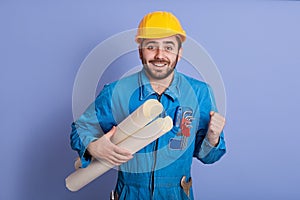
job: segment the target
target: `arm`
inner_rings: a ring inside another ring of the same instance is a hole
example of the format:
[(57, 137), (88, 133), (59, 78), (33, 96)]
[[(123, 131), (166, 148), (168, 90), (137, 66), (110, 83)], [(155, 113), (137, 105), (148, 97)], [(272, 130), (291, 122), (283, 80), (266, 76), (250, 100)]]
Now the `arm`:
[[(103, 159), (115, 165), (118, 165), (126, 161), (131, 158), (131, 154), (127, 150), (119, 148), (110, 141), (111, 137), (116, 130), (112, 127), (116, 124), (112, 115), (110, 99), (111, 99), (111, 90), (107, 85), (101, 92), (96, 99), (80, 117), (79, 119), (72, 123), (72, 131), (70, 136), (72, 149), (78, 152), (81, 162), (83, 168), (89, 165), (92, 157), (99, 159)], [(107, 132), (109, 134), (103, 134)]]
[(72, 131), (70, 136), (71, 144), (72, 149), (78, 152), (81, 162), (82, 167), (84, 167), (88, 166), (91, 160), (91, 155), (87, 152), (87, 147), (91, 142), (96, 140), (104, 134), (100, 126), (97, 118), (95, 115), (95, 105), (93, 102), (82, 115), (76, 121), (72, 123)]
[(207, 87), (203, 89), (200, 102), (200, 117), (199, 126), (196, 137), (194, 156), (198, 158), (202, 162), (206, 164), (210, 164), (215, 162), (219, 160), (225, 153), (226, 149), (223, 130), (225, 123), (225, 118), (218, 113), (217, 114), (217, 109), (215, 103), (214, 97), (211, 88), (207, 84)]

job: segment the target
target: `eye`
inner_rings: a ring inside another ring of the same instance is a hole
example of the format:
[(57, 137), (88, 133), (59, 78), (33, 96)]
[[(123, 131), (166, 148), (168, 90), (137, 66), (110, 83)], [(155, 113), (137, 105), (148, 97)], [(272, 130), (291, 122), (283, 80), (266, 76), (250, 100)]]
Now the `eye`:
[(170, 51), (170, 52), (174, 50), (175, 49), (171, 46), (166, 46), (165, 49), (166, 51)]
[(149, 50), (155, 50), (156, 48), (156, 47), (152, 45), (150, 45), (146, 46), (146, 49)]

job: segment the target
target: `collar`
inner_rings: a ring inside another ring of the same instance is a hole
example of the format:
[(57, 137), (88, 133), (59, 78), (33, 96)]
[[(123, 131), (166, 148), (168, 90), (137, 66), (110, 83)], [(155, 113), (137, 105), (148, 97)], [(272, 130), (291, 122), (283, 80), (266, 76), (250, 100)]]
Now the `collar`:
[[(150, 83), (150, 81), (146, 74), (145, 70), (144, 69), (139, 72), (139, 82), (140, 96), (140, 100), (144, 100), (150, 96), (151, 95), (156, 93), (153, 89)], [(180, 92), (179, 88), (180, 82), (180, 78), (179, 74), (175, 68), (174, 72), (174, 76), (173, 81), (172, 81), (170, 86), (162, 93), (170, 97), (173, 101), (180, 96)]]

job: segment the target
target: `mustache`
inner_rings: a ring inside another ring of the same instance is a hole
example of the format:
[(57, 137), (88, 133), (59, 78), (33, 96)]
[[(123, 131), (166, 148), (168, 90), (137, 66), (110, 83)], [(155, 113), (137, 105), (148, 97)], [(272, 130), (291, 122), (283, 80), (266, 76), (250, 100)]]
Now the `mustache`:
[(169, 61), (165, 59), (153, 59), (155, 60), (150, 60), (149, 63), (158, 63), (156, 62), (165, 63), (169, 63)]

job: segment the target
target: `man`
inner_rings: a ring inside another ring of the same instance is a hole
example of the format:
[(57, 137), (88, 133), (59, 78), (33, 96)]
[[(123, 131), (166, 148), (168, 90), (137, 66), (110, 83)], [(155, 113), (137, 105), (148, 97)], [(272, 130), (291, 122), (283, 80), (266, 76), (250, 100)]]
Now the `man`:
[[(103, 89), (97, 97), (93, 105), (77, 121), (72, 124), (71, 143), (73, 149), (78, 151), (83, 167), (87, 166), (93, 158), (104, 160), (119, 167), (118, 180), (115, 193), (115, 198), (130, 200), (131, 199), (193, 199), (193, 193), (191, 185), (191, 175), (190, 171), (193, 157), (197, 158), (202, 162), (206, 164), (214, 163), (222, 157), (226, 150), (223, 132), (222, 131), (226, 120), (217, 111), (212, 91), (207, 84), (177, 72), (175, 68), (182, 55), (182, 43), (186, 40), (186, 35), (177, 18), (172, 13), (159, 11), (147, 14), (140, 23), (136, 37), (136, 41), (139, 45), (139, 55), (144, 68), (139, 72), (107, 85)], [(128, 150), (118, 147), (109, 140), (115, 132), (118, 124), (148, 99), (158, 99), (164, 107), (164, 111), (161, 116), (167, 115), (173, 118), (174, 124), (173, 129), (132, 156)]]

